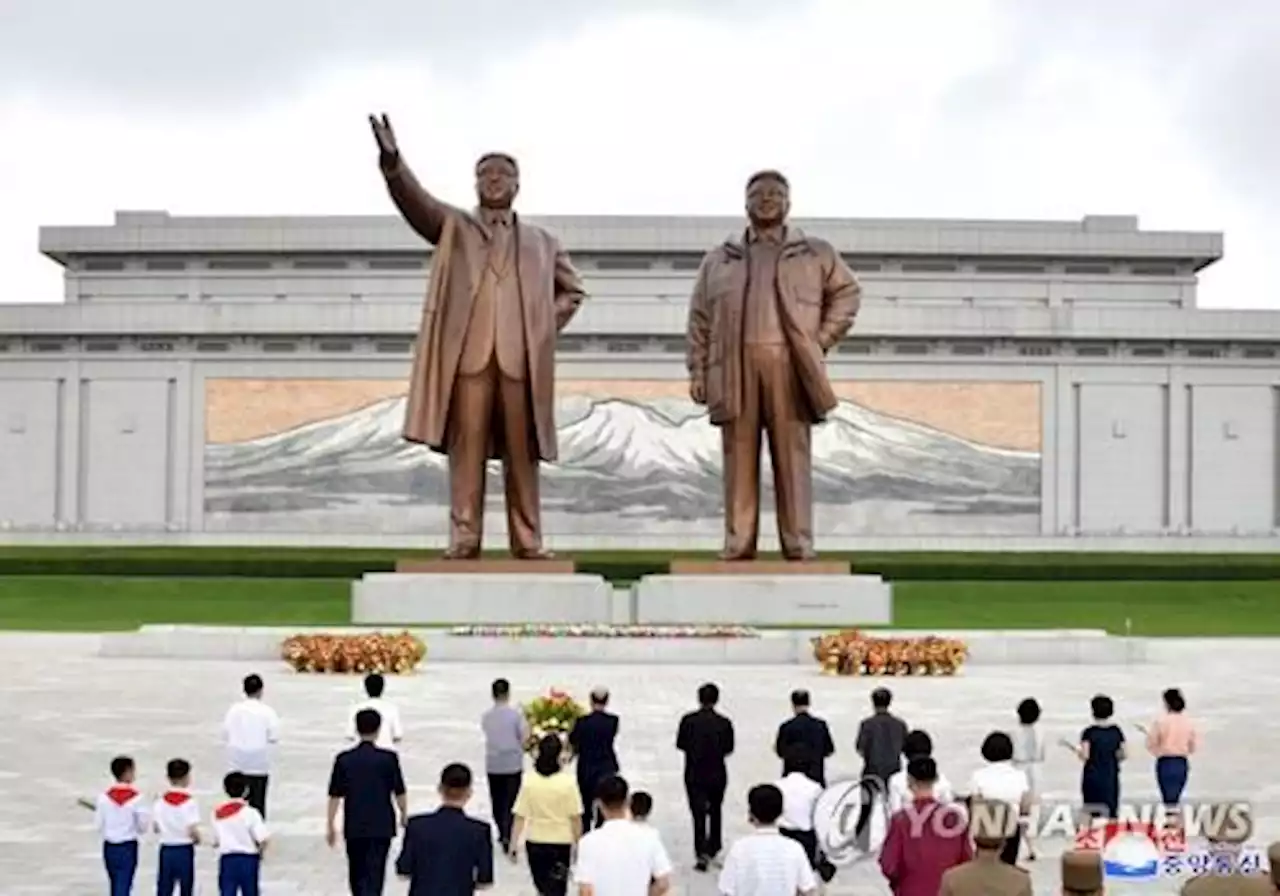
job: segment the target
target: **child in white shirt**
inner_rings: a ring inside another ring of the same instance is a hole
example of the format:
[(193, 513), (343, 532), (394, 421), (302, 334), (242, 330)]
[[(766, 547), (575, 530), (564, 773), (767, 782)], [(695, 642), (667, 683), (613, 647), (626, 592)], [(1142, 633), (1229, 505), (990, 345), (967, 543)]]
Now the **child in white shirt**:
[(130, 896), (138, 862), (138, 839), (148, 831), (148, 824), (142, 794), (134, 785), (136, 769), (133, 759), (126, 756), (118, 756), (111, 761), (110, 768), (115, 783), (100, 795), (93, 804), (95, 826), (103, 840), (103, 857), (111, 896)]
[(191, 769), (190, 763), (181, 758), (168, 761), (166, 771), (169, 787), (155, 802), (152, 814), (154, 828), (160, 842), (157, 875), (157, 896), (172, 896), (175, 889), (183, 896), (192, 896), (194, 889), (195, 867), (195, 845), (199, 843), (199, 806), (189, 790)]
[[(1046, 759), (1045, 743), (1038, 725), (1041, 715), (1041, 707), (1034, 698), (1027, 698), (1020, 702), (1017, 708), (1019, 723), (1018, 729), (1011, 733), (1014, 749), (1013, 766), (1026, 774), (1033, 803), (1039, 800), (1041, 793), (1042, 769)], [(1030, 827), (1024, 827), (1024, 840), (1028, 849), (1028, 860), (1035, 861), (1036, 855)]]
[(261, 857), (266, 848), (269, 836), (261, 814), (247, 802), (248, 784), (243, 774), (234, 771), (224, 778), (224, 790), (229, 799), (215, 809), (213, 817), (214, 841), (219, 854), (219, 896), (258, 896), (259, 888)]

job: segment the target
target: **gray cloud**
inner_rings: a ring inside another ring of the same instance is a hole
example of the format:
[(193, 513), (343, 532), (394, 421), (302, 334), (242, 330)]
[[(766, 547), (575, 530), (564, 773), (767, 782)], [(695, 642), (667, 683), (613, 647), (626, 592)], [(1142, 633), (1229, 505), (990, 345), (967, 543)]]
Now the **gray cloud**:
[[(125, 106), (225, 106), (288, 91), (317, 72), (370, 63), (426, 62), (436, 72), (454, 71), (458, 77), (472, 77), (488, 57), (624, 14), (689, 12), (692, 6), (684, 0), (368, 0), (225, 0), (193, 2), (162, 0), (7, 0), (0, 29), (0, 87), (100, 96)], [(779, 11), (769, 0), (699, 0), (695, 13), (728, 21)]]
[(1268, 204), (1280, 204), (1280, 51), (1280, 4), (1273, 0), (1235, 0), (1206, 6), (1196, 0), (1073, 0), (1014, 0), (1008, 4), (1021, 50), (1021, 65), (1028, 66), (1061, 51), (1104, 60), (1108, 69), (1135, 67), (1151, 77), (1169, 103), (1178, 128), (1188, 135), (1217, 173), (1223, 185), (1235, 194)]

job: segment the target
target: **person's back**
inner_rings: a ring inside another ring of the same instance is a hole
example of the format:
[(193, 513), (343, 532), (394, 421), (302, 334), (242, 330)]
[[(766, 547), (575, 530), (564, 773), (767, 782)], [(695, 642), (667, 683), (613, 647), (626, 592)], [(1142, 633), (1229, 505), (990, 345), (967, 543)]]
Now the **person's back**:
[(825, 760), (835, 752), (829, 729), (825, 721), (810, 714), (811, 702), (808, 691), (798, 690), (791, 694), (793, 717), (780, 725), (775, 740), (775, 753), (780, 759), (790, 755), (805, 755), (808, 762), (806, 773), (817, 782), (825, 785)]
[(589, 887), (591, 896), (660, 896), (669, 889), (672, 866), (659, 838), (646, 826), (632, 821), (628, 816), (628, 786), (625, 780), (615, 774), (602, 780), (596, 795), (605, 819), (601, 827), (585, 835), (580, 842), (574, 877), (581, 893), (583, 887)]
[(376, 746), (386, 749), (395, 749), (403, 737), (402, 721), (398, 706), (385, 696), (385, 677), (374, 672), (364, 679), (365, 699), (355, 706), (351, 712), (349, 737), (358, 740), (360, 736), (356, 728), (355, 717), (363, 710), (372, 710), (378, 713), (381, 723)]
[(873, 714), (861, 722), (857, 736), (856, 748), (864, 763), (863, 775), (875, 778), (886, 784), (891, 776), (901, 769), (903, 749), (909, 728), (904, 721), (890, 712), (891, 694), (887, 689), (877, 688), (872, 694)]
[(229, 708), (224, 720), (224, 731), (228, 753), (228, 761), (233, 770), (249, 775), (268, 775), (270, 765), (269, 748), (278, 740), (279, 717), (271, 707), (261, 699), (261, 686), (259, 682), (257, 692), (235, 703)]
[(344, 832), (347, 838), (393, 838), (396, 832), (394, 798), (405, 793), (405, 786), (396, 752), (379, 747), (372, 741), (365, 741), (339, 755), (335, 761), (330, 784), (330, 798), (343, 799)]
[[(1001, 852), (1008, 840), (1017, 830), (1017, 812), (1006, 803), (979, 800), (971, 806), (968, 830), (961, 828), (964, 835), (972, 834), (973, 852), (972, 858), (945, 871), (935, 891), (939, 896), (1034, 896), (1028, 871), (1002, 861)], [(1072, 877), (1071, 864), (1073, 853), (1064, 856), (1063, 883), (1090, 881), (1087, 873), (1083, 879)], [(1093, 893), (1092, 889), (1082, 888), (1080, 893)], [(1082, 854), (1082, 858), (1088, 859), (1089, 855)]]
[(726, 759), (734, 750), (734, 729), (731, 721), (712, 706), (704, 706), (683, 716), (677, 734), (677, 749), (684, 753), (686, 778), (693, 776), (710, 776), (720, 779), (726, 777)]
[(939, 896), (1033, 896), (1029, 873), (1023, 869), (1001, 862), (997, 850), (976, 855), (972, 859), (951, 868), (943, 873), (938, 891)]
[(485, 741), (485, 765), (487, 774), (515, 774), (523, 770), (526, 723), (520, 710), (506, 702), (497, 702), (481, 716), (481, 726)]
[(808, 896), (817, 892), (818, 883), (809, 858), (801, 844), (781, 834), (777, 825), (782, 815), (784, 797), (775, 785), (757, 785), (748, 792), (749, 819), (755, 831), (737, 840), (731, 847), (719, 877), (718, 888), (722, 896)]
[(614, 745), (619, 725), (617, 716), (606, 711), (603, 706), (599, 706), (576, 722), (570, 736), (570, 743), (576, 756), (580, 768), (585, 767), (608, 771), (616, 771), (619, 767)]
[(460, 764), (450, 764), (442, 771), (439, 789), (442, 804), (437, 811), (409, 819), (404, 832), (402, 850), (396, 861), (396, 874), (410, 882), (408, 896), (467, 896), (494, 883), (492, 842), (488, 825), (467, 815), (463, 810), (472, 793), (472, 776), (469, 768)]
[(581, 817), (582, 805), (576, 780), (562, 769), (549, 775), (533, 774), (524, 777), (515, 805), (515, 815), (525, 820), (525, 835), (530, 842), (572, 842), (573, 833), (570, 822)]
[(915, 756), (908, 764), (907, 772), (912, 800), (906, 808), (899, 811), (890, 819), (880, 857), (880, 866), (894, 893), (900, 896), (937, 896), (944, 873), (973, 857), (966, 816), (959, 807), (938, 802), (932, 793), (937, 781), (936, 763), (931, 757)]

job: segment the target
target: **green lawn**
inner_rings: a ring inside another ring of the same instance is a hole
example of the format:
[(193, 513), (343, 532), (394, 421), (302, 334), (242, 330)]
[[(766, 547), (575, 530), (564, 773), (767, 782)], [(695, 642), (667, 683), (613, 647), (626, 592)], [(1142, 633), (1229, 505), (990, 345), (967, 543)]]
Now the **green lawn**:
[[(1280, 582), (1274, 581), (1104, 581), (1030, 582), (1008, 581), (908, 581), (895, 584), (896, 627), (924, 629), (1027, 628), (1100, 628), (1123, 634), (1129, 619), (1134, 635), (1280, 635)], [(349, 622), (349, 582), (335, 579), (195, 578), (61, 576), (0, 577), (0, 629), (62, 631), (127, 630), (146, 624), (305, 626), (341, 625)]]

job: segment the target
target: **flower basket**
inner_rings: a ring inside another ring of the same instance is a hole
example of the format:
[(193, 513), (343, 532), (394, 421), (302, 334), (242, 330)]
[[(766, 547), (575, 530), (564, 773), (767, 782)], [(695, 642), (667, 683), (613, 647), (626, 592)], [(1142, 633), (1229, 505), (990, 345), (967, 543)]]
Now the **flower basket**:
[(556, 734), (564, 740), (578, 719), (586, 714), (586, 709), (567, 692), (552, 688), (546, 695), (538, 697), (522, 708), (529, 727), (529, 735), (525, 745), (528, 752), (533, 752), (541, 740), (549, 734)]
[(967, 658), (967, 646), (960, 640), (929, 636), (917, 638), (876, 638), (858, 630), (847, 630), (812, 638), (813, 654), (825, 674), (885, 676), (920, 675), (948, 676), (957, 674)]
[(418, 638), (406, 632), (391, 634), (377, 632), (345, 635), (317, 634), (292, 636), (281, 644), (281, 656), (297, 672), (352, 674), (385, 673), (405, 674), (413, 671), (426, 656), (426, 645)]

